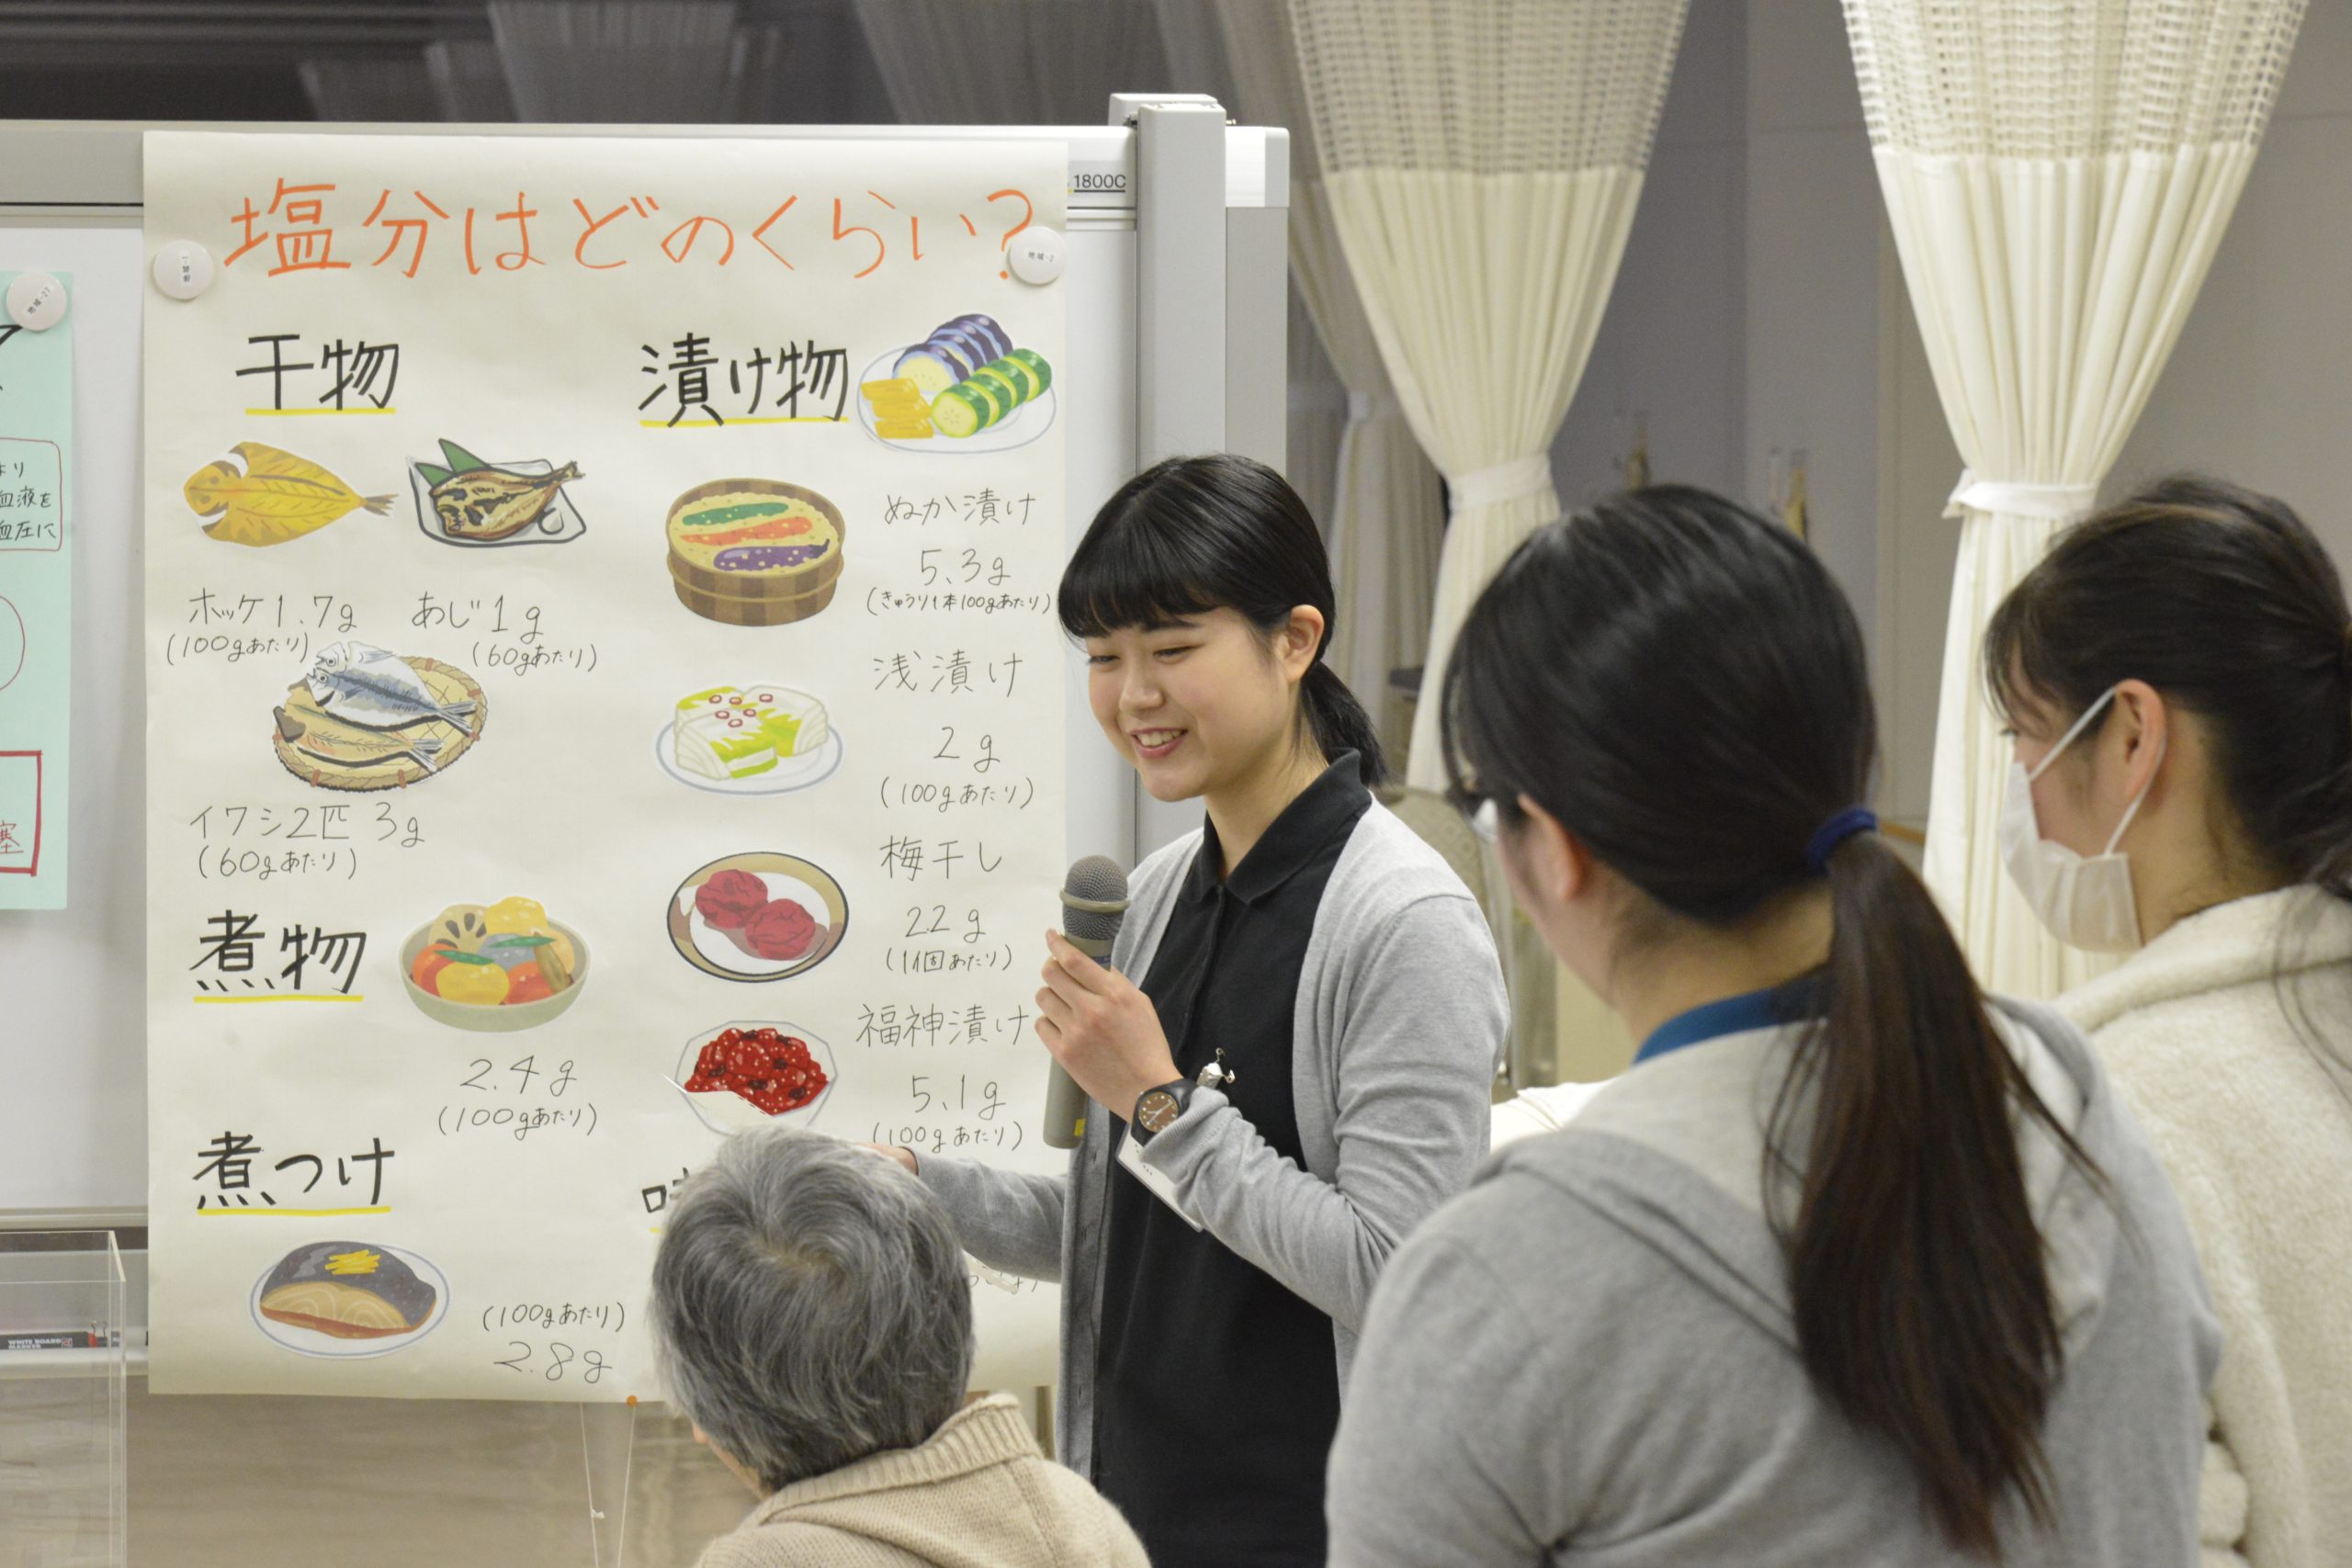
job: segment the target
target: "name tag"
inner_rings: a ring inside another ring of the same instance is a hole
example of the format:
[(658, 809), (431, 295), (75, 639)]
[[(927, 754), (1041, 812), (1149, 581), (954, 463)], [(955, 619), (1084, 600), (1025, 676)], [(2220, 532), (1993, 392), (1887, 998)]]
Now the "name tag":
[(1163, 1173), (1146, 1165), (1142, 1160), (1140, 1147), (1131, 1137), (1122, 1139), (1117, 1163), (1142, 1183), (1147, 1189), (1197, 1232), (1204, 1229), (1204, 1224), (1188, 1212), (1179, 1201), (1173, 1181)]

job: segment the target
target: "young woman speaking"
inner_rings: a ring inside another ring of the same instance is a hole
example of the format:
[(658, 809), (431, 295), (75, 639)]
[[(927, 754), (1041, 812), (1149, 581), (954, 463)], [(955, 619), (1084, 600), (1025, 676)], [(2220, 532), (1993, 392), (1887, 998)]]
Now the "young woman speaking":
[(1204, 801), (1207, 826), (1145, 861), (1108, 970), (1049, 935), (1038, 1034), (1098, 1106), (1067, 1175), (1047, 1179), (897, 1150), (944, 1201), (968, 1250), (989, 1265), (1062, 1282), (1061, 1455), (1122, 1508), (1160, 1568), (1322, 1568), (1325, 1465), (1356, 1336), (1379, 1271), (1410, 1228), (1466, 1183), (1487, 1146), (1491, 1082), (1504, 1041), (1506, 1005), (1497, 959), (1476, 903), (1442, 861), (1371, 796), (1383, 765), (1370, 720), (1324, 660), (1335, 600), (1324, 549), (1306, 510), (1277, 473), (1245, 457), (1169, 460), (1131, 479), (1103, 506), (1066, 571), (1058, 601), (1065, 626), (1085, 645), (1093, 714), (1155, 799)]

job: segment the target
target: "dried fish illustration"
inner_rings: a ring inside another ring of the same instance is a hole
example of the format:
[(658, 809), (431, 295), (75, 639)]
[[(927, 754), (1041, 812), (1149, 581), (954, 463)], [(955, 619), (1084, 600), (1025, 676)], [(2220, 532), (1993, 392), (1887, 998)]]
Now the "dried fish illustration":
[(362, 496), (327, 469), (302, 457), (260, 443), (245, 442), (232, 447), (232, 457), (220, 458), (192, 474), (183, 488), (188, 506), (205, 522), (204, 532), (217, 540), (252, 547), (269, 547), (311, 533), (360, 508), (378, 514), (390, 511), (392, 496)]
[(369, 728), (390, 729), (428, 718), (440, 718), (471, 734), (469, 720), (476, 705), (469, 701), (444, 704), (412, 668), (398, 656), (363, 642), (338, 642), (319, 652), (305, 681), (311, 697), (326, 715)]
[(281, 707), (274, 711), (280, 735), (302, 752), (321, 760), (354, 767), (373, 767), (406, 757), (413, 758), (429, 773), (436, 771), (444, 743), (432, 734), (406, 736), (396, 733), (356, 733), (343, 726), (324, 729)]

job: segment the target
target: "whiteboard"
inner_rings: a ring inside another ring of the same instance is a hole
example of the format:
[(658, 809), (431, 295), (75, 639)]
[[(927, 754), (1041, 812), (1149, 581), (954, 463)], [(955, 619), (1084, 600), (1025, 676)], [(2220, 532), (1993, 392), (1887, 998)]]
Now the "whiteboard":
[(140, 472), (141, 239), (137, 211), (59, 224), (15, 220), (0, 226), (0, 256), (4, 265), (72, 274), (74, 300), (75, 470), (67, 486), (77, 538), (73, 587), (72, 723), (74, 855), (64, 911), (0, 911), (0, 1208), (144, 1208), (145, 1030), (136, 977), (144, 968), (143, 691), (141, 537), (136, 524)]
[[(147, 126), (27, 127), (38, 190), (0, 189), (0, 267), (72, 273), (74, 297), (75, 389), (73, 784), (71, 880), (64, 911), (0, 911), (0, 1215), (85, 1211), (96, 1223), (136, 1224), (146, 1199), (145, 1056), (173, 1043), (145, 1036), (142, 550), (141, 539), (141, 316), (148, 293), (134, 179), (122, 162)], [(1138, 326), (1146, 275), (1167, 277), (1202, 237), (1167, 222), (1139, 244), (1132, 130), (1010, 132), (1069, 137), (1074, 186), (1066, 268), (1071, 376), (1113, 392), (1068, 406), (1068, 527), (1073, 547), (1101, 502), (1148, 457), (1172, 449), (1139, 409)], [(1222, 445), (1281, 462), (1283, 333), (1263, 329), (1283, 308), (1287, 144), (1283, 131), (1227, 129), (1224, 146), (1226, 205), (1251, 211), (1224, 236), (1218, 310), (1224, 353), (1196, 355), (1189, 386), (1180, 364), (1155, 367), (1160, 401), (1227, 433)], [(1105, 852), (1128, 863), (1197, 818), (1139, 807), (1134, 775), (1098, 739), (1075, 653), (1066, 667), (1068, 842), (1071, 856)], [(337, 129), (561, 134), (562, 127), (347, 127)], [(880, 133), (955, 138), (955, 129), (899, 128)], [(775, 134), (826, 135), (820, 128), (776, 128)], [(605, 127), (602, 134), (649, 134), (645, 129)], [(881, 127), (838, 132), (873, 137)]]

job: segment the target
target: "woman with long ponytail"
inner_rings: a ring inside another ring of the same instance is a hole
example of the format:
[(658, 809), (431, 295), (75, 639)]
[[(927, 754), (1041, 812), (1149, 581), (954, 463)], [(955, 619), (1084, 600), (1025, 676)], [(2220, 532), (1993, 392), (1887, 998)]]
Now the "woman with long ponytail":
[(1818, 561), (1787, 530), (1704, 491), (1662, 486), (1615, 498), (1529, 541), (1480, 597), (1453, 652), (1442, 725), (1459, 803), (1497, 843), (1521, 910), (1643, 1042), (1634, 1065), (1559, 1132), (1511, 1145), (1397, 1254), (1373, 1306), (1331, 1470), (1333, 1564), (1730, 1565), (2025, 1563), (2112, 1568), (2191, 1564), (2203, 1393), (2220, 1349), (2183, 1223), (2160, 1170), (2076, 1032), (2048, 1010), (1983, 996), (1928, 893), (1873, 829), (1874, 717), (1855, 618)]
[(1379, 1270), (1410, 1228), (1466, 1184), (1487, 1146), (1490, 1094), (1507, 1010), (1498, 961), (1478, 907), (1442, 858), (1373, 798), (1382, 755), (1370, 718), (1323, 659), (1336, 609), (1327, 558), (1309, 513), (1277, 472), (1242, 457), (1171, 458), (1132, 479), (1103, 505), (1067, 568), (1058, 598), (1063, 625), (1084, 648), (1090, 701), (1106, 738), (1158, 800), (1201, 799), (1207, 822), (1138, 866), (1108, 970), (1053, 935), (1037, 1004), (1039, 1038), (1093, 1102), (1066, 1177), (1025, 1179), (969, 1160), (894, 1151), (944, 1202), (968, 1251), (993, 1267), (1062, 1281), (1059, 1454), (1122, 1509), (1159, 1568), (1323, 1568), (1325, 1463), (1356, 1337)]
[(2178, 1186), (2230, 1348), (2212, 1393), (2200, 1522), (2206, 1567), (2314, 1568), (2352, 1559), (2352, 615), (2335, 563), (2289, 505), (2210, 478), (2178, 477), (2152, 485), (2067, 531), (2001, 604), (1986, 631), (1986, 675), (2018, 750), (2003, 850), (2028, 900), (2063, 941), (2131, 954), (2120, 967), (2059, 999), (2059, 1010), (2086, 1032)]

